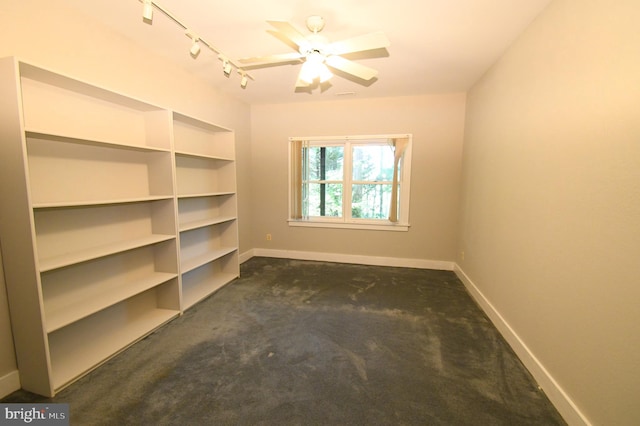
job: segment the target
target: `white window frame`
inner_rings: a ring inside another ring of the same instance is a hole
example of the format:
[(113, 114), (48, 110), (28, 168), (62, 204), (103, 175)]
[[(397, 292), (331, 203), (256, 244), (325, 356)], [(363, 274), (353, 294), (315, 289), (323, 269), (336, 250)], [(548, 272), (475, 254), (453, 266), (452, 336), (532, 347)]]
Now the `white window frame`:
[[(307, 217), (300, 219), (287, 218), (289, 226), (296, 227), (340, 228), (391, 231), (409, 231), (409, 217), (411, 172), (412, 134), (386, 134), (378, 135), (338, 136), (290, 137), (288, 145), (289, 166), (288, 173), (289, 201), (288, 212), (291, 212), (292, 205), (292, 181), (293, 177), (292, 162), (292, 141), (307, 141), (312, 146), (344, 146), (343, 185), (343, 212), (342, 217)], [(398, 178), (400, 197), (398, 205), (398, 222), (392, 222), (387, 219), (360, 219), (351, 217), (351, 201), (352, 179), (352, 151), (351, 146), (355, 144), (373, 145), (377, 144), (388, 145), (392, 140), (398, 138), (408, 138), (409, 142), (400, 161), (400, 172)]]

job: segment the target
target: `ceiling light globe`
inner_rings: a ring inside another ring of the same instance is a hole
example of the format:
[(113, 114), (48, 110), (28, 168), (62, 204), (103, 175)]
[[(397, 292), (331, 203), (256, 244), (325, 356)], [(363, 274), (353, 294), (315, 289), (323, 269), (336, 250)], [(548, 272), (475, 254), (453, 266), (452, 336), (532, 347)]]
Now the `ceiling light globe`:
[(320, 82), (323, 83), (327, 81), (333, 77), (333, 75), (326, 65), (324, 63), (320, 65), (318, 74)]

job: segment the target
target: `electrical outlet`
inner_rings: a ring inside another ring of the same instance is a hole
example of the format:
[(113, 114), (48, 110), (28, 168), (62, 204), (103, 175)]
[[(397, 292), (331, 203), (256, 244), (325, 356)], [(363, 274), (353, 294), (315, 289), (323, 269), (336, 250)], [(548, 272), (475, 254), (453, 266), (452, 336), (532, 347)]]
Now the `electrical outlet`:
[(269, 232), (267, 235), (266, 233), (266, 239), (267, 241), (271, 241), (272, 240), (272, 236)]

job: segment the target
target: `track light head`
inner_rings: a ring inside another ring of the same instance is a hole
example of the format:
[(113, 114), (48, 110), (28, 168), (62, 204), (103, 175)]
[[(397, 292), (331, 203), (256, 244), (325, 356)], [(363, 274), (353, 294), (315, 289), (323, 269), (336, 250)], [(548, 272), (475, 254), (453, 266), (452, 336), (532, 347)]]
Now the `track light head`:
[(192, 41), (192, 45), (190, 49), (190, 53), (193, 58), (196, 58), (200, 52), (201, 48), (200, 43), (199, 44), (200, 38), (195, 33), (187, 29), (185, 33)]
[(143, 0), (143, 20), (148, 23), (152, 23), (153, 15), (153, 4), (151, 0)]
[(196, 39), (192, 45), (191, 50), (190, 48), (190, 53), (192, 57), (196, 58), (200, 52), (201, 48), (199, 43)]

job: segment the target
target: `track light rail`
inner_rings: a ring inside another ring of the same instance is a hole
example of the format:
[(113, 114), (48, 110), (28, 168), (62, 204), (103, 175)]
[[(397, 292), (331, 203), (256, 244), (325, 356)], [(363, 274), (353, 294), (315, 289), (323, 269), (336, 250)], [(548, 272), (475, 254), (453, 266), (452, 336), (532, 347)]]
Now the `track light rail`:
[(195, 59), (200, 52), (199, 46), (203, 45), (216, 54), (218, 58), (223, 63), (223, 72), (226, 76), (230, 76), (233, 66), (241, 77), (241, 86), (243, 89), (246, 87), (248, 79), (255, 80), (252, 76), (237, 63), (208, 41), (202, 38), (194, 32), (192, 28), (188, 26), (180, 20), (172, 13), (155, 1), (151, 0), (140, 0), (143, 4), (143, 18), (147, 23), (151, 24), (153, 19), (153, 9), (156, 9), (184, 30), (186, 35), (192, 39), (193, 43), (190, 49), (191, 56)]

